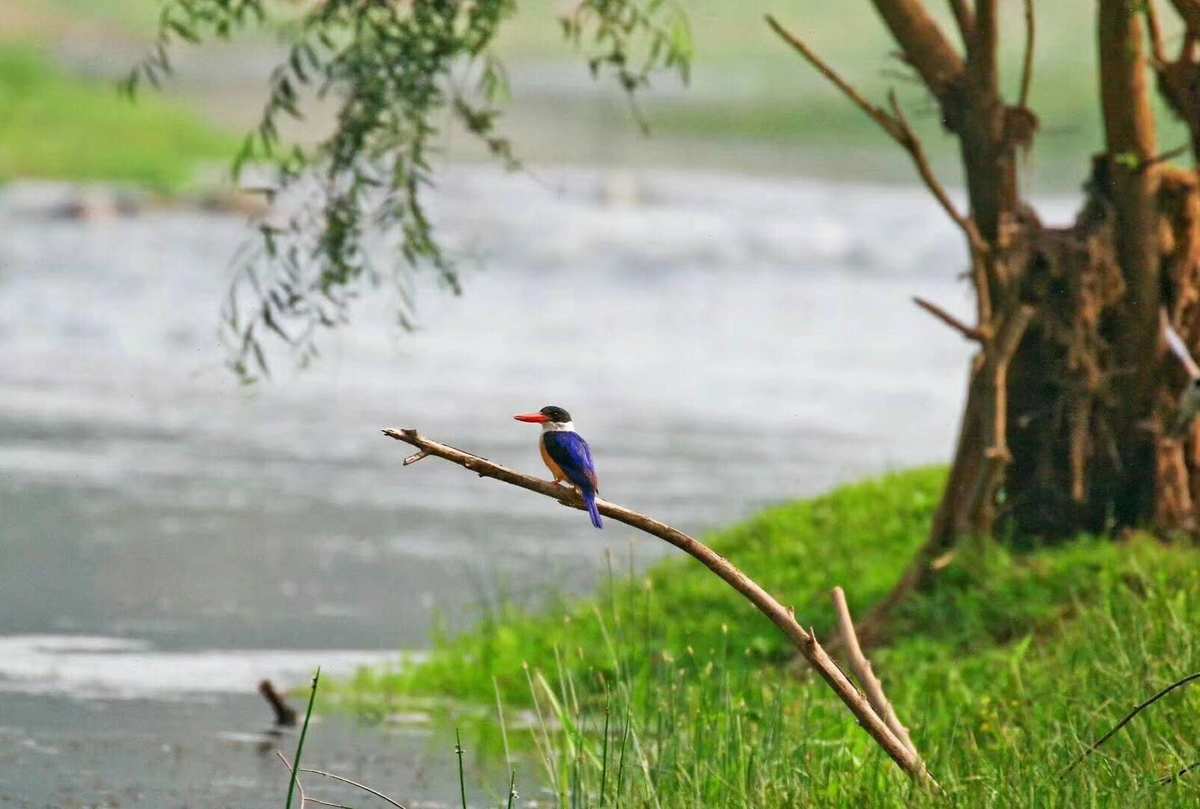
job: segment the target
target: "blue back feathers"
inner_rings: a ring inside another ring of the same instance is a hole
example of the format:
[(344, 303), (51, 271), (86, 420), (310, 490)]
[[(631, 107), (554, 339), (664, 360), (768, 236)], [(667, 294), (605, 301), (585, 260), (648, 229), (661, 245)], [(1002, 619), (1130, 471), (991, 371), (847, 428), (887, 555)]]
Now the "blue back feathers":
[(569, 482), (578, 487), (590, 514), (593, 525), (599, 529), (603, 526), (595, 502), (595, 497), (598, 490), (598, 479), (589, 446), (579, 434), (571, 431), (553, 430), (543, 433), (542, 440), (547, 453), (562, 470)]

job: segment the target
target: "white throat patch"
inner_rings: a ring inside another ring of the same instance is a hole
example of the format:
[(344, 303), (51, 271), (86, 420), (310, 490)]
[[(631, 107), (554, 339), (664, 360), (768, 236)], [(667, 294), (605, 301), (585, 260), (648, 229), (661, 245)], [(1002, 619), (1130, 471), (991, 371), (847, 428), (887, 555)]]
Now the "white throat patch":
[(542, 427), (544, 432), (557, 431), (568, 431), (573, 432), (574, 430), (573, 422), (569, 421), (567, 422), (543, 422)]

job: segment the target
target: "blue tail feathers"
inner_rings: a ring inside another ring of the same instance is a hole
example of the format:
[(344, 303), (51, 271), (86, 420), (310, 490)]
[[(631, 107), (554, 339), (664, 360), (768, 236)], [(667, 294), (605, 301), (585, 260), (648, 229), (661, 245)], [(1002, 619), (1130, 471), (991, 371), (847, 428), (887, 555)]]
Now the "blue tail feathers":
[(591, 491), (583, 491), (582, 495), (593, 525), (598, 529), (603, 529), (602, 521), (596, 504), (595, 493)]

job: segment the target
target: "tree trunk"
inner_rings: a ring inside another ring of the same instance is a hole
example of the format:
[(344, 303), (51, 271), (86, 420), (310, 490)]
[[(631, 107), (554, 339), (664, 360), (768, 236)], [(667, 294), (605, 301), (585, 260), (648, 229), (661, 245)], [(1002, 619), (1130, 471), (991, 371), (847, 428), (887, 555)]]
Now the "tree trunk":
[[(1082, 532), (1112, 532), (1131, 526), (1197, 534), (1195, 503), (1200, 494), (1200, 444), (1193, 429), (1181, 440), (1165, 432), (1188, 378), (1179, 362), (1162, 350), (1159, 311), (1163, 306), (1189, 346), (1200, 346), (1200, 184), (1195, 171), (1171, 166), (1157, 155), (1142, 0), (1100, 0), (1098, 5), (1099, 99), (1104, 121), (1105, 151), (1093, 157), (1080, 212), (1069, 227), (1045, 228), (1021, 198), (1015, 170), (1017, 151), (1030, 145), (1038, 123), (1031, 111), (1002, 103), (996, 67), (996, 0), (977, 0), (971, 15), (957, 15), (966, 52), (963, 62), (942, 56), (946, 42), (917, 0), (872, 0), (906, 56), (941, 103), (943, 124), (959, 138), (976, 241), (968, 238), (971, 274), (977, 296), (978, 325), (967, 333), (981, 344), (969, 370), (967, 397), (952, 466), (927, 542), (888, 597), (864, 621), (860, 631), (866, 644), (880, 640), (892, 611), (908, 594), (928, 584), (937, 559), (967, 535), (1003, 536), (1016, 542), (1049, 541)], [(1189, 27), (1176, 62), (1166, 61), (1157, 29), (1151, 30), (1159, 90), (1191, 130), (1196, 159), (1200, 162), (1200, 71), (1195, 46), (1200, 33)]]

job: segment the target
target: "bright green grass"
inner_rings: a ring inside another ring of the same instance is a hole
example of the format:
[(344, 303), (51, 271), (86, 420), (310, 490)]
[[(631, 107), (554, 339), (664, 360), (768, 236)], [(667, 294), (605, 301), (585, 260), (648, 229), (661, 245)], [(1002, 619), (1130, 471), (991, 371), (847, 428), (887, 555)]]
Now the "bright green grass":
[(198, 117), (147, 92), (133, 102), (121, 97), (112, 83), (88, 81), (68, 77), (34, 49), (18, 45), (0, 45), (0, 181), (23, 177), (81, 180), (108, 180), (138, 183), (162, 190), (175, 190), (189, 183), (198, 164), (207, 161), (227, 161), (236, 150), (236, 140), (205, 125)]
[[(528, 793), (536, 781), (555, 793), (562, 806), (903, 806), (926, 803), (868, 741), (823, 683), (786, 673), (790, 651), (770, 625), (729, 588), (689, 559), (671, 559), (631, 581), (617, 579), (592, 599), (561, 605), (540, 616), (500, 613), (466, 636), (442, 640), (428, 663), (404, 674), (366, 673), (341, 688), (340, 697), (354, 707), (387, 712), (415, 695), (438, 695), (482, 705), (502, 704), (510, 749), (535, 751), (540, 771), (522, 773)], [(963, 549), (943, 575), (935, 594), (910, 601), (899, 617), (892, 645), (873, 654), (877, 670), (933, 770), (957, 806), (1036, 807), (1191, 806), (1200, 796), (1200, 778), (1161, 788), (1155, 778), (1200, 759), (1200, 693), (1171, 696), (1140, 717), (1073, 773), (1059, 775), (1074, 755), (1117, 721), (1124, 711), (1164, 685), (1200, 667), (1200, 552), (1137, 537), (1120, 542), (1089, 538), (1015, 555), (990, 545)], [(797, 611), (800, 620), (826, 634), (833, 623), (828, 590), (841, 583), (859, 615), (888, 589), (924, 535), (943, 477), (939, 470), (920, 470), (844, 488), (827, 496), (784, 506), (711, 538), (715, 547)], [(519, 709), (533, 705), (532, 731), (518, 729)], [(478, 726), (496, 732), (495, 707)], [(459, 705), (456, 722), (479, 711)]]

